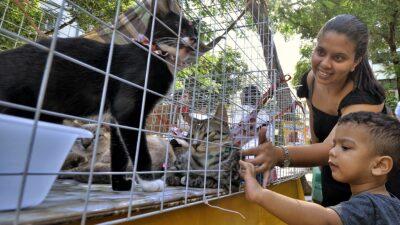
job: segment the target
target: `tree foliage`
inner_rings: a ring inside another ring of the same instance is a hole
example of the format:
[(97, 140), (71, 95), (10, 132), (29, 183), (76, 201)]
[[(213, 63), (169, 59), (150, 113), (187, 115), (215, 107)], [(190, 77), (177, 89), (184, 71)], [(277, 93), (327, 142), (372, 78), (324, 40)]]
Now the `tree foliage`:
[[(80, 28), (86, 32), (95, 29), (100, 28), (101, 24), (95, 22), (92, 16), (94, 16), (99, 19), (103, 21), (107, 21), (111, 24), (114, 20), (117, 7), (117, 1), (101, 0), (92, 1), (82, 0), (74, 0), (73, 2), (77, 5), (85, 10), (85, 11), (80, 10), (71, 4), (67, 4), (67, 10), (71, 15), (71, 19), (76, 18)], [(121, 13), (127, 9), (136, 5), (136, 0), (121, 0), (120, 11)]]
[(300, 81), (303, 74), (311, 69), (310, 67), (311, 63), (311, 54), (313, 49), (313, 45), (309, 44), (305, 44), (301, 47), (300, 51), (301, 57), (299, 61), (296, 64), (295, 68), (295, 72), (291, 81), (294, 86), (299, 85), (300, 85)]
[[(216, 54), (207, 53), (207, 54), (200, 58), (198, 64), (185, 69), (179, 73), (179, 77), (186, 78), (184, 83), (178, 80), (177, 87), (179, 89), (187, 89), (192, 90), (195, 85), (197, 90), (203, 90), (209, 94), (213, 93), (219, 95), (229, 96), (235, 93), (242, 88), (243, 78), (242, 74), (246, 73), (248, 69), (247, 65), (241, 57), (240, 53), (227, 46), (226, 49)], [(195, 78), (197, 82), (193, 82), (191, 78)]]
[[(34, 40), (37, 38), (38, 34), (27, 17), (27, 15), (32, 18), (34, 23), (39, 24), (38, 21), (44, 21), (48, 20), (52, 16), (48, 14), (44, 14), (41, 10), (39, 6), (39, 0), (33, 0), (29, 1), (27, 5), (23, 4), (17, 5), (15, 1), (9, 0), (0, 2), (0, 14), (5, 18), (0, 20), (0, 27), (7, 30), (28, 38)], [(11, 37), (0, 34), (0, 50), (3, 50), (15, 47), (20, 45), (16, 37)], [(23, 14), (25, 10), (26, 14)]]

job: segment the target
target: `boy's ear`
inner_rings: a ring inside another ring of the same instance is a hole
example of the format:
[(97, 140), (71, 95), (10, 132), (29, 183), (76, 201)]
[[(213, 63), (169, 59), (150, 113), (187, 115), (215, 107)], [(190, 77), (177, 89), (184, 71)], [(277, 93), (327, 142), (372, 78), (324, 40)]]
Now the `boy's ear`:
[(373, 175), (378, 176), (387, 175), (391, 170), (393, 166), (393, 159), (389, 156), (377, 156), (374, 161), (373, 163), (372, 171), (371, 171)]

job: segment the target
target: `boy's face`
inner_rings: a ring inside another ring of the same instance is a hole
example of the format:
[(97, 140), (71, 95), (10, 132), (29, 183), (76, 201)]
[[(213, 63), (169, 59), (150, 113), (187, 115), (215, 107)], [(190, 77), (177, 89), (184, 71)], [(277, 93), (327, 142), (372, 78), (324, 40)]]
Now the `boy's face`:
[(348, 123), (337, 126), (333, 142), (333, 147), (329, 153), (329, 165), (332, 171), (332, 175), (334, 179), (340, 182), (347, 183), (354, 185), (361, 184), (373, 179), (371, 172), (373, 163), (373, 159), (377, 156), (374, 151), (370, 151), (372, 140), (366, 128), (360, 125)]

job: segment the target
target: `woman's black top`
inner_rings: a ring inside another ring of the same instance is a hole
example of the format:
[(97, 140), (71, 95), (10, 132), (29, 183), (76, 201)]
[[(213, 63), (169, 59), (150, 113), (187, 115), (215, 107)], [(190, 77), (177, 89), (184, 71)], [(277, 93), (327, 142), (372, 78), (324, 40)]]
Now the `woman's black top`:
[[(320, 110), (311, 104), (313, 115), (313, 121), (314, 133), (320, 142), (326, 139), (329, 134), (336, 124), (341, 114), (341, 109), (350, 105), (361, 104), (370, 104), (374, 105), (381, 104), (384, 100), (382, 97), (373, 95), (371, 93), (355, 89), (343, 98), (338, 107), (338, 116), (328, 114)], [(321, 204), (325, 207), (335, 205), (350, 198), (351, 194), (350, 186), (347, 184), (339, 182), (333, 179), (331, 170), (329, 166), (322, 166), (321, 173), (322, 190), (323, 200)], [(389, 192), (393, 194), (400, 199), (400, 171), (394, 176), (390, 178), (386, 185)], [(298, 97), (304, 97), (309, 100), (311, 99), (313, 86), (309, 90), (307, 83), (307, 77), (308, 73), (305, 73), (301, 80), (301, 86), (297, 91)], [(385, 106), (382, 112), (386, 113)], [(314, 79), (313, 84), (314, 86)]]

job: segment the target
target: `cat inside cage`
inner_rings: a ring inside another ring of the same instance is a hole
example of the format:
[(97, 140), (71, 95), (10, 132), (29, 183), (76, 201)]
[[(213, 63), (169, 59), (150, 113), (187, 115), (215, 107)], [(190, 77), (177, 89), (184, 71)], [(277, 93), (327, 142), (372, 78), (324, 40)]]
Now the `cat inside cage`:
[[(176, 138), (166, 137), (166, 133), (143, 132), (146, 128), (146, 119), (160, 101), (172, 88), (176, 71), (186, 66), (194, 55), (200, 56), (204, 53), (205, 45), (198, 43), (199, 35), (195, 24), (177, 11), (176, 1), (160, 1), (154, 6), (155, 1), (146, 1), (119, 16), (120, 35), (125, 40), (120, 44), (111, 44), (106, 42), (122, 41), (113, 35), (102, 33), (105, 29), (76, 38), (49, 37), (1, 52), (0, 57), (0, 101), (35, 108), (40, 112), (40, 120), (59, 124), (64, 123), (86, 129), (94, 133), (96, 139), (78, 139), (62, 168), (67, 172), (121, 172), (138, 171), (134, 178), (122, 174), (100, 175), (93, 178), (92, 183), (110, 183), (115, 191), (127, 191), (131, 189), (132, 181), (138, 181), (144, 191), (161, 191), (166, 186), (164, 180), (170, 185), (185, 185), (188, 181), (188, 186), (217, 188), (220, 181), (215, 179), (216, 170), (205, 176), (203, 172), (182, 173), (166, 173), (167, 178), (161, 179), (163, 170), (170, 169), (181, 171), (189, 169), (193, 170), (220, 169), (217, 165), (222, 164), (229, 172), (221, 185), (226, 189), (238, 190), (237, 157), (236, 151), (229, 140), (229, 128), (226, 117), (221, 116), (225, 110), (222, 104), (211, 117), (205, 120), (199, 120), (189, 116), (188, 112), (177, 112), (178, 118), (183, 117), (189, 131), (186, 136)], [(35, 112), (8, 105), (0, 105), (0, 113), (34, 119)], [(132, 19), (132, 24), (121, 24), (122, 20), (133, 15), (137, 17), (145, 28), (143, 34), (137, 34), (134, 41), (127, 35), (130, 26), (138, 25), (138, 20)], [(98, 128), (96, 124), (65, 122), (65, 118), (56, 114), (85, 118), (99, 114), (93, 121), (108, 123)], [(72, 178), (81, 182), (89, 182), (89, 175), (65, 176), (60, 178)], [(18, 38), (15, 33), (2, 29), (3, 34)], [(150, 16), (144, 21), (140, 15), (143, 11)], [(199, 133), (192, 142), (193, 133)], [(109, 118), (104, 120), (105, 112)], [(150, 171), (159, 171), (158, 175)], [(215, 145), (213, 140), (220, 142)], [(218, 124), (214, 128), (211, 124)], [(46, 77), (47, 66), (49, 71)], [(211, 142), (205, 147), (206, 142)]]

